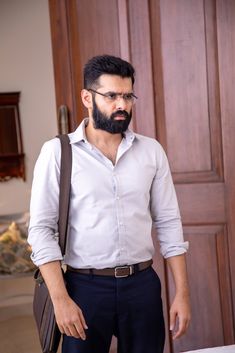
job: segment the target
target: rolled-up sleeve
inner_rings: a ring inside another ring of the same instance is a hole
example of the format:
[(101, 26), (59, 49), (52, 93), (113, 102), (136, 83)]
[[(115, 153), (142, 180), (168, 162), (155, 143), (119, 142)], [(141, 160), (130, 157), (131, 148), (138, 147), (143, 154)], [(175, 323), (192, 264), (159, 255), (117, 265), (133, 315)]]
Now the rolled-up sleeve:
[(60, 159), (60, 143), (59, 139), (54, 139), (45, 143), (42, 148), (39, 156), (35, 165), (30, 206), (30, 220), (28, 241), (32, 248), (32, 253), (31, 258), (35, 265), (39, 266), (45, 263), (57, 260), (62, 260), (62, 256), (60, 248), (58, 244), (58, 228), (57, 224), (58, 220), (59, 192)]
[(157, 171), (151, 187), (151, 212), (153, 224), (157, 231), (160, 247), (161, 254), (166, 258), (178, 255), (185, 253), (188, 249), (189, 243), (184, 241), (182, 227), (181, 218), (174, 186), (167, 158), (161, 146), (157, 154)]

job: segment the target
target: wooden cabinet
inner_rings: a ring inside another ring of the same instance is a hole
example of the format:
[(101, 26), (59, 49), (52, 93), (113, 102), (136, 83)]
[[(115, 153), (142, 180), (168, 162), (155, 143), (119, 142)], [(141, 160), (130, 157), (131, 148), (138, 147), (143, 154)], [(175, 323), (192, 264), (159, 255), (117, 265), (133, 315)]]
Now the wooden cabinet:
[(25, 179), (25, 170), (24, 159), (23, 146), (22, 142), (20, 121), (19, 108), (19, 104), (20, 92), (10, 92), (6, 93), (0, 93), (0, 181), (5, 181), (10, 179), (14, 177), (19, 177)]
[[(70, 114), (70, 129), (74, 129), (85, 115), (80, 99), (80, 91), (82, 87), (82, 67), (90, 56), (107, 53), (117, 55), (132, 62), (136, 70), (135, 93), (139, 98), (135, 107), (133, 126), (135, 131), (158, 139), (167, 152), (179, 200), (186, 239), (190, 241), (190, 250), (187, 257), (193, 316), (187, 335), (179, 340), (172, 342), (166, 325), (167, 336), (165, 352), (177, 352), (213, 346), (220, 346), (234, 343), (235, 293), (235, 177), (234, 153), (235, 149), (235, 106), (233, 81), (235, 83), (235, 2), (231, 0), (102, 0), (72, 0), (68, 1), (49, 0), (56, 85), (57, 106), (64, 104), (68, 106)], [(174, 291), (171, 276), (157, 252), (154, 259), (154, 266), (162, 278), (166, 324), (170, 304)]]

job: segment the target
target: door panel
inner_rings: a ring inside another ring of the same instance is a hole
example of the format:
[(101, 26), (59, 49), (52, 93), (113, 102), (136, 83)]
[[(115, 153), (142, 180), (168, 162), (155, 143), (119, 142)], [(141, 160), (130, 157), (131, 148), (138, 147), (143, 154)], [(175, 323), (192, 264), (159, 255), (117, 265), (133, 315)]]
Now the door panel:
[(220, 101), (222, 122), (222, 126), (221, 130), (222, 136), (224, 155), (223, 153), (224, 165), (226, 214), (228, 234), (229, 252), (229, 259), (232, 287), (233, 313), (233, 317), (235, 320), (235, 234), (235, 157), (234, 153), (235, 149), (235, 103), (234, 94), (235, 68), (234, 64), (235, 60), (235, 2), (232, 0), (218, 0), (216, 3), (217, 19), (218, 27), (217, 31), (218, 35), (218, 56), (220, 79)]
[[(157, 134), (159, 140), (163, 142), (167, 152), (180, 205), (184, 229), (185, 238), (190, 241), (190, 250), (187, 256), (187, 260), (192, 306), (192, 321), (187, 335), (171, 344), (171, 351), (177, 352), (199, 348), (228, 344), (234, 341), (231, 283), (229, 255), (229, 241), (226, 192), (227, 188), (223, 162), (226, 152), (222, 143), (223, 131), (221, 127), (223, 123), (220, 105), (220, 74), (217, 33), (219, 25), (217, 21), (217, 3), (211, 0), (203, 1), (179, 1), (163, 0), (158, 2), (152, 1), (150, 6), (152, 30), (152, 54), (153, 68), (161, 69), (162, 73), (163, 101), (155, 100), (158, 105), (156, 112), (162, 104), (160, 121), (164, 121), (164, 129)], [(166, 280), (168, 303), (172, 302), (174, 288), (171, 277), (167, 270)], [(159, 61), (159, 47), (153, 43), (160, 35), (161, 39), (160, 53), (163, 60)], [(154, 74), (154, 88), (158, 85), (158, 77)], [(152, 20), (158, 17), (160, 25)]]
[[(203, 1), (181, 1), (172, 6), (172, 0), (163, 0), (161, 6), (162, 59), (163, 63), (164, 89), (165, 115), (167, 130), (167, 150), (169, 159), (173, 173), (184, 173), (211, 170), (211, 154), (209, 124), (208, 107), (207, 75), (206, 56), (204, 14)], [(203, 147), (204, 153), (200, 153)]]
[[(73, 130), (86, 114), (79, 97), (82, 86), (82, 67), (90, 56), (106, 53), (120, 56), (131, 61), (136, 69), (135, 92), (139, 98), (135, 107), (132, 126), (136, 132), (158, 139), (165, 149), (169, 159), (181, 211), (185, 237), (190, 243), (190, 250), (187, 255), (187, 261), (192, 307), (192, 322), (187, 335), (172, 343), (168, 328), (168, 313), (174, 293), (173, 281), (165, 263), (159, 255), (156, 234), (152, 234), (157, 248), (154, 258), (154, 266), (161, 278), (164, 309), (166, 321), (166, 342), (165, 353), (176, 353), (183, 351), (234, 343), (235, 291), (235, 200), (235, 165), (234, 161), (235, 141), (235, 101), (233, 96), (235, 77), (235, 2), (231, 0), (98, 0), (49, 0), (56, 87), (57, 106), (64, 104), (69, 107), (70, 117), (70, 129)], [(111, 353), (116, 352), (116, 341), (113, 342)]]
[[(233, 324), (231, 301), (231, 288), (228, 273), (229, 273), (228, 252), (227, 232), (226, 227), (222, 224), (216, 225), (185, 226), (184, 229), (185, 238), (190, 242), (190, 254), (187, 258), (187, 265), (189, 276), (189, 281), (191, 292), (192, 316), (192, 321), (185, 338), (174, 342), (174, 350), (177, 352), (188, 350), (192, 346), (192, 342), (196, 342), (197, 347), (214, 346), (219, 346), (227, 344), (233, 341)], [(169, 282), (169, 291), (170, 301), (172, 300), (174, 291), (171, 279)], [(167, 278), (171, 278), (170, 272)]]

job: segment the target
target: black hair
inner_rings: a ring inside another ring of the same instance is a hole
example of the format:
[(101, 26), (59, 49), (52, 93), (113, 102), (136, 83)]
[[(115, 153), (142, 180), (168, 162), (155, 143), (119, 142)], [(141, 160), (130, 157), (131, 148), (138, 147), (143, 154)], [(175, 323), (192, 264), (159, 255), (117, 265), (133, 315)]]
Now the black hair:
[(131, 78), (133, 86), (135, 79), (134, 77), (135, 71), (132, 65), (126, 61), (118, 57), (113, 56), (109, 55), (99, 55), (101, 56), (96, 56), (92, 58), (88, 61), (84, 67), (83, 73), (84, 77), (84, 89), (94, 88), (98, 83), (99, 77), (104, 74), (115, 75), (120, 76), (124, 78)]

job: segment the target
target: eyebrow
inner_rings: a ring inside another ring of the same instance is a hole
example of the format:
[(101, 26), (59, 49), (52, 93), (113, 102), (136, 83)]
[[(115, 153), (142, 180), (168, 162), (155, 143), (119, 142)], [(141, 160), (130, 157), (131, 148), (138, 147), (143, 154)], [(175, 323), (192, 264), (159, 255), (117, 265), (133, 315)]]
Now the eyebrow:
[(131, 92), (120, 92), (112, 91), (108, 91), (104, 93), (107, 94), (113, 93), (118, 94), (133, 94), (132, 90)]

